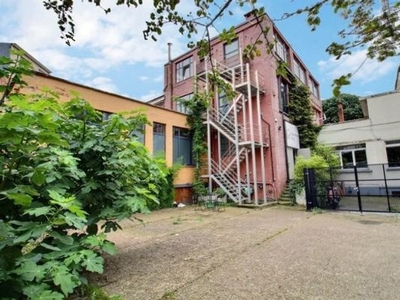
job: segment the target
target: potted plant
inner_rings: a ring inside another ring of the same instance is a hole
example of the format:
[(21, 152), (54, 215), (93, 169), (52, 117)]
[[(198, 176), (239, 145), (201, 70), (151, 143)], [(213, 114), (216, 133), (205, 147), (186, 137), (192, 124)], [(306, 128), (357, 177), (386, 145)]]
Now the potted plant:
[(225, 190), (219, 187), (214, 190), (213, 194), (217, 196), (218, 201), (220, 201), (226, 203), (227, 199)]

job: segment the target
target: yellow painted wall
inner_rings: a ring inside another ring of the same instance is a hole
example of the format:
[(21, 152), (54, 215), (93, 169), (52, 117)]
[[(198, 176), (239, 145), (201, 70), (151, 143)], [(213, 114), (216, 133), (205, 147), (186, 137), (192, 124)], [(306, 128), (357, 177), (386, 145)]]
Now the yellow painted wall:
[[(165, 138), (166, 142), (166, 162), (171, 167), (173, 159), (173, 127), (188, 128), (186, 121), (186, 115), (177, 112), (154, 106), (135, 100), (114, 94), (105, 92), (92, 88), (70, 82), (56, 77), (44, 75), (36, 73), (36, 76), (24, 78), (29, 85), (21, 91), (25, 93), (36, 93), (45, 87), (58, 93), (61, 101), (65, 102), (74, 97), (72, 92), (77, 93), (84, 99), (90, 103), (97, 110), (113, 113), (136, 110), (141, 109), (151, 123), (156, 122), (161, 123), (166, 125), (166, 134)], [(185, 184), (192, 184), (194, 167), (187, 166), (181, 169), (175, 181), (176, 185)], [(145, 145), (151, 154), (153, 150), (153, 129), (151, 125), (146, 125), (145, 130)]]

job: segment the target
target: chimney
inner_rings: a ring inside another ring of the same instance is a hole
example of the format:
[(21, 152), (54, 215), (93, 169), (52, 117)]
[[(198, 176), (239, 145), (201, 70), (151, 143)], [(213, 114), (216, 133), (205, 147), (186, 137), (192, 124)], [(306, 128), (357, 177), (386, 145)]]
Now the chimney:
[(341, 96), (339, 93), (338, 100), (338, 115), (339, 123), (343, 123), (345, 121), (344, 116), (343, 104), (342, 103)]
[(171, 60), (171, 49), (172, 43), (170, 42), (167, 43), (168, 47), (168, 61), (170, 64)]
[(400, 67), (399, 65), (397, 72), (396, 80), (395, 85), (395, 90), (398, 91), (400, 90)]
[(256, 10), (253, 10), (245, 14), (244, 15), (246, 21), (250, 21), (249, 20), (254, 18), (255, 16), (255, 14)]

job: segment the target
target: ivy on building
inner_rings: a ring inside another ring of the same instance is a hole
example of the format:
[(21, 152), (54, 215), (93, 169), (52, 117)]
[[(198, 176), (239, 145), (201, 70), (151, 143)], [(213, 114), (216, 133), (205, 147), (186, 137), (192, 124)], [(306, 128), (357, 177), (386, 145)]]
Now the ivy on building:
[(289, 86), (289, 99), (290, 99), (288, 107), (289, 109), (289, 117), (293, 125), (297, 126), (299, 132), (300, 140), (300, 148), (309, 148), (314, 149), (317, 142), (317, 138), (320, 128), (320, 127), (313, 123), (313, 114), (311, 105), (310, 100), (310, 92), (308, 88), (304, 85), (296, 81)]

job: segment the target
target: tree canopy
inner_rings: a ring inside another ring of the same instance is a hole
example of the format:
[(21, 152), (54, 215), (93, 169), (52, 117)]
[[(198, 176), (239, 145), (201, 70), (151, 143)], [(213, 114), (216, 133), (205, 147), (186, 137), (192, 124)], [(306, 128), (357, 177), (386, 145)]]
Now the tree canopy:
[[(359, 97), (355, 95), (349, 94), (343, 94), (340, 96), (342, 102), (344, 114), (344, 118), (346, 121), (358, 119), (363, 118), (363, 113), (359, 101)], [(323, 109), (326, 118), (325, 123), (335, 123), (339, 122), (338, 111), (338, 97), (332, 97), (323, 101)]]
[[(337, 33), (341, 42), (334, 41), (328, 46), (326, 51), (337, 59), (345, 55), (351, 55), (353, 50), (363, 48), (367, 50), (367, 59), (375, 58), (382, 61), (390, 57), (399, 55), (400, 43), (400, 24), (399, 19), (400, 1), (346, 0), (315, 0), (312, 4), (285, 14), (281, 17), (282, 20), (298, 14), (304, 14), (311, 30), (315, 30), (321, 23), (320, 11), (325, 7), (330, 7), (333, 14), (340, 16), (343, 20), (344, 28)], [(243, 6), (247, 5), (254, 11), (260, 24), (264, 13), (262, 3), (255, 0), (196, 0), (191, 3), (194, 7), (189, 14), (182, 12), (183, 1), (175, 0), (153, 0), (152, 4), (153, 10), (149, 15), (145, 24), (146, 28), (143, 32), (144, 39), (156, 39), (162, 32), (165, 25), (172, 24), (176, 25), (179, 33), (191, 39), (193, 35), (203, 30), (203, 38), (194, 43), (190, 41), (189, 46), (198, 46), (204, 55), (209, 51), (208, 43), (210, 39), (210, 29), (216, 26), (216, 21), (233, 14), (232, 10), (235, 5)], [(56, 13), (58, 17), (58, 24), (61, 32), (61, 36), (69, 45), (74, 39), (75, 26), (73, 18), (74, 0), (44, 0), (43, 3), (46, 8)], [(353, 74), (348, 73), (338, 78), (333, 82), (335, 97), (339, 94), (341, 86), (350, 84), (350, 79)], [(117, 5), (124, 5), (134, 9), (143, 4), (143, 0), (114, 0)], [(258, 45), (261, 42), (266, 42), (266, 51), (270, 51), (272, 41), (263, 39), (270, 28), (262, 28), (262, 33), (252, 46)], [(105, 0), (81, 0), (101, 8), (106, 13), (110, 13), (112, 9), (102, 6)], [(221, 31), (221, 38), (229, 41), (234, 37), (233, 28)], [(246, 53), (250, 56), (259, 54), (259, 50)], [(251, 46), (250, 51), (255, 49)]]

